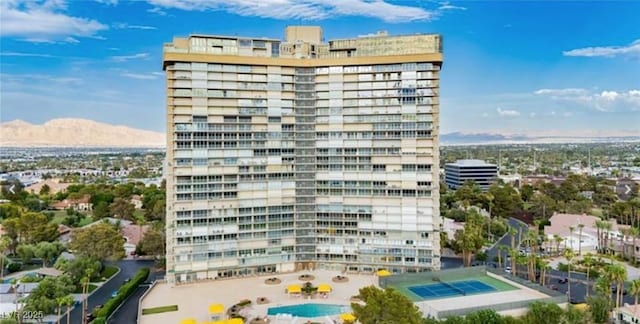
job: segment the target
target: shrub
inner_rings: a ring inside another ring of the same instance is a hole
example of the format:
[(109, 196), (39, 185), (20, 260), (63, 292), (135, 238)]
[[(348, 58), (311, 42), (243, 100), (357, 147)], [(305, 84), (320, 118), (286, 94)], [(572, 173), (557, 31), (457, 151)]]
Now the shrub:
[(102, 324), (106, 323), (106, 320), (124, 300), (136, 290), (139, 285), (146, 281), (147, 277), (149, 276), (150, 270), (149, 268), (143, 268), (137, 272), (132, 279), (121, 287), (118, 291), (117, 295), (106, 302), (103, 307), (95, 312), (96, 319), (91, 323), (96, 324)]
[(561, 262), (558, 265), (558, 270), (562, 272), (566, 272), (570, 269), (569, 268), (568, 264), (565, 264)]
[(23, 263), (15, 262), (7, 265), (7, 269), (9, 273), (11, 273), (19, 271), (22, 269), (22, 264)]

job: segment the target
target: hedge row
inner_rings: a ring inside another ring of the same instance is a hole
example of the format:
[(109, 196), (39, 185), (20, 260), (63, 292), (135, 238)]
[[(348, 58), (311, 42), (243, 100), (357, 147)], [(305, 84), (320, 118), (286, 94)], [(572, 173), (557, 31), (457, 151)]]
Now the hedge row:
[(143, 268), (137, 272), (135, 276), (128, 282), (123, 285), (118, 291), (116, 297), (112, 298), (105, 303), (103, 307), (96, 311), (95, 315), (96, 319), (91, 324), (102, 324), (106, 323), (106, 319), (116, 310), (121, 303), (137, 289), (139, 285), (146, 281), (147, 277), (149, 276), (150, 270), (149, 268)]

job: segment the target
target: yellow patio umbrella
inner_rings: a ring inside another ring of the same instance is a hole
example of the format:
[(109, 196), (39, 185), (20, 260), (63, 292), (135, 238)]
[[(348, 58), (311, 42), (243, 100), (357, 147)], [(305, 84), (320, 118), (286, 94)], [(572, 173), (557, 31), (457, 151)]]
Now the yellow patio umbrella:
[(328, 284), (319, 284), (318, 287), (317, 291), (320, 293), (328, 293), (332, 291), (332, 287)]
[(382, 277), (391, 276), (392, 274), (392, 273), (385, 269), (381, 269), (383, 270), (378, 270), (376, 273), (377, 276)]
[(210, 314), (220, 314), (224, 312), (224, 305), (220, 304), (210, 304), (208, 309)]
[(184, 319), (179, 322), (181, 324), (195, 324), (198, 322), (193, 318), (187, 318), (189, 319)]
[(301, 293), (301, 289), (302, 289), (300, 285), (294, 284), (293, 285), (289, 285), (287, 288), (287, 293), (291, 294), (292, 293)]
[(240, 318), (233, 318), (228, 320), (224, 323), (229, 324), (244, 324), (244, 321)]
[(357, 319), (356, 318), (353, 314), (349, 313), (344, 313), (340, 315), (340, 319), (343, 321), (348, 322), (353, 322)]

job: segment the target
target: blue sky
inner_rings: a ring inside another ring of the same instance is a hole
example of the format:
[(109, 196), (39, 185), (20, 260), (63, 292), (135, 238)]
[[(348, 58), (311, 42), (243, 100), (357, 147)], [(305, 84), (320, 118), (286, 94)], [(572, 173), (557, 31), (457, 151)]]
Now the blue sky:
[(282, 38), (286, 25), (310, 24), (323, 26), (325, 39), (352, 37), (386, 29), (390, 34), (439, 33), (444, 37), (444, 64), (441, 75), (441, 132), (488, 132), (542, 134), (616, 134), (640, 131), (640, 2), (474, 1), (446, 2), (424, 1), (312, 0), (152, 0), (126, 1), (2, 0), (0, 6), (0, 120), (5, 121), (20, 119), (34, 123), (65, 117), (81, 118), (151, 130), (165, 131), (164, 81), (161, 66), (162, 44), (177, 36), (199, 33), (258, 36)]

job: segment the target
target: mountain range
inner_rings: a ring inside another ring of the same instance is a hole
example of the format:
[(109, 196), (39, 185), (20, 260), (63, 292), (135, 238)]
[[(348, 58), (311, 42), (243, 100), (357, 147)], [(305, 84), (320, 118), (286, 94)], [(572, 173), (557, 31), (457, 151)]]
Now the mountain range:
[(9, 147), (135, 147), (153, 148), (166, 146), (166, 137), (164, 133), (136, 129), (124, 126), (117, 126), (84, 119), (63, 118), (51, 120), (41, 125), (35, 125), (20, 120), (16, 120), (0, 124), (0, 146)]
[[(125, 126), (118, 126), (85, 119), (63, 118), (51, 120), (41, 125), (35, 125), (19, 120), (0, 123), (0, 146), (9, 147), (139, 147), (160, 148), (166, 146), (166, 137), (165, 133), (136, 129)], [(627, 142), (635, 142), (640, 141), (640, 131), (617, 131), (605, 133), (593, 130), (579, 131), (564, 131), (518, 132), (503, 130), (504, 131), (471, 133), (457, 132), (440, 134), (441, 145), (516, 144), (572, 143)]]

